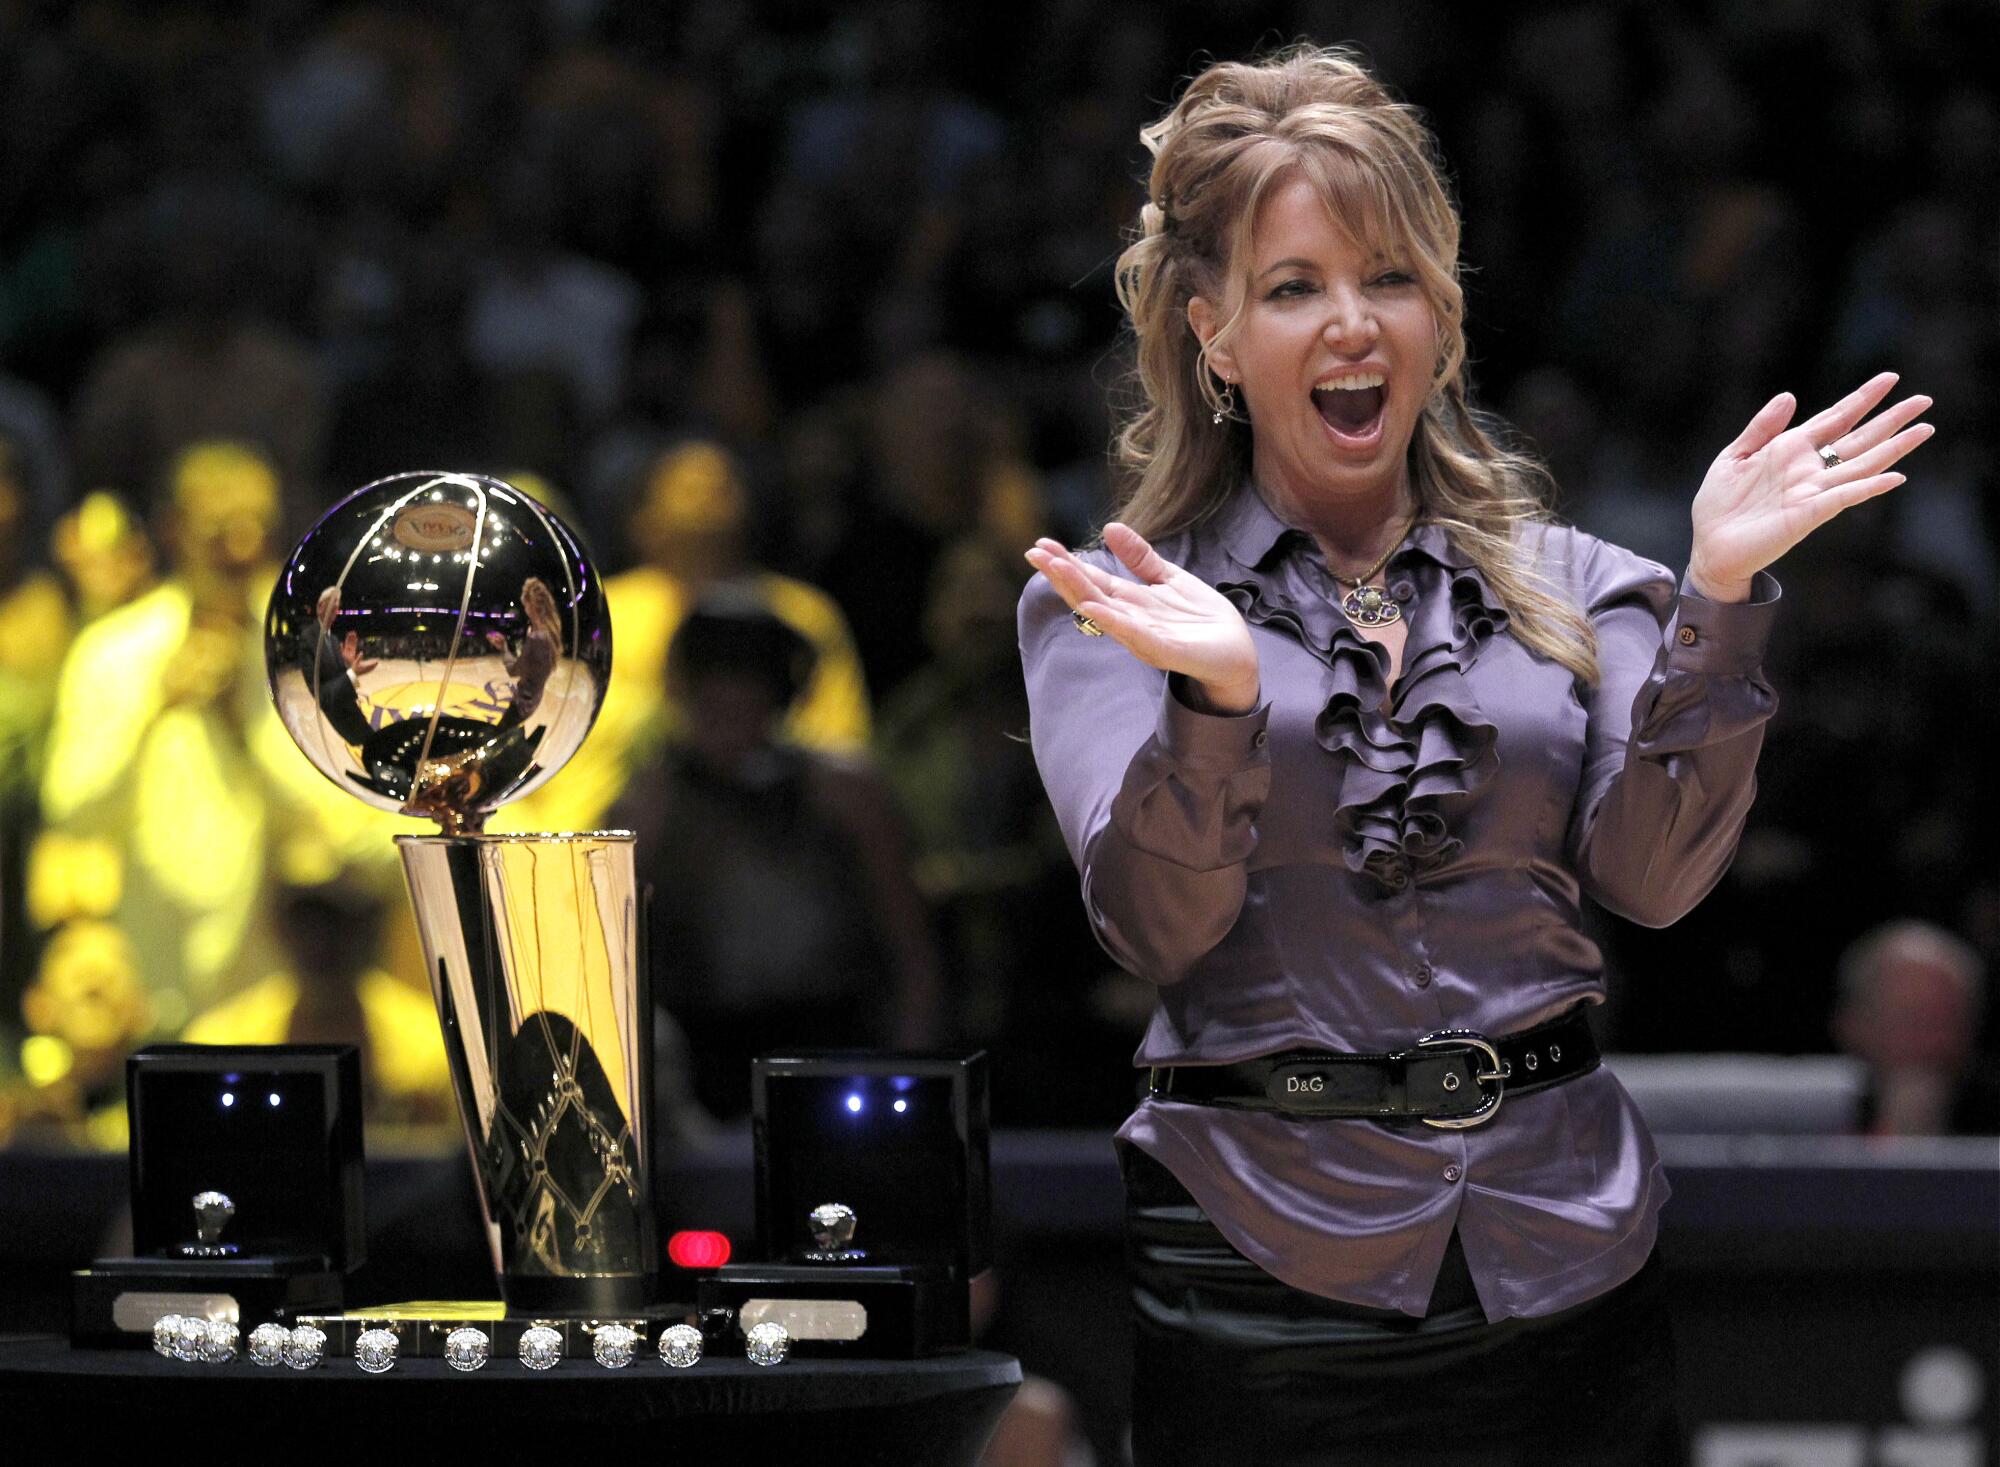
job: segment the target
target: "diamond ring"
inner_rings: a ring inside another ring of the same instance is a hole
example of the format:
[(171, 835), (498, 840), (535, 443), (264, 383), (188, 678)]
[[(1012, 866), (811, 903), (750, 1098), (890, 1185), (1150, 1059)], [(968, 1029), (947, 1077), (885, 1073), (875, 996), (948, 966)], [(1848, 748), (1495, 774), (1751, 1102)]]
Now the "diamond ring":
[(398, 1337), (388, 1329), (374, 1328), (362, 1332), (355, 1340), (353, 1352), (356, 1363), (366, 1373), (379, 1374), (390, 1370), (396, 1362), (398, 1350)]
[(657, 1346), (661, 1362), (669, 1367), (683, 1369), (691, 1367), (701, 1359), (703, 1351), (703, 1336), (698, 1328), (683, 1323), (670, 1326), (661, 1332)]
[(219, 1242), (222, 1231), (234, 1216), (235, 1208), (232, 1200), (220, 1191), (204, 1190), (193, 1197), (192, 1204), (197, 1217), (198, 1235), (201, 1243), (212, 1245)]
[(613, 1323), (598, 1326), (592, 1333), (592, 1346), (594, 1358), (600, 1365), (610, 1369), (620, 1369), (632, 1364), (639, 1335), (627, 1325)]
[(808, 1217), (816, 1246), (820, 1251), (833, 1251), (847, 1248), (854, 1236), (857, 1220), (856, 1215), (850, 1207), (837, 1203), (827, 1203), (813, 1208)]
[(200, 1351), (200, 1359), (205, 1363), (224, 1364), (234, 1360), (238, 1351), (239, 1331), (237, 1325), (227, 1320), (211, 1320), (206, 1322), (203, 1340)]
[(753, 1326), (746, 1334), (746, 1354), (748, 1359), (757, 1365), (770, 1366), (782, 1363), (789, 1353), (791, 1338), (784, 1326), (773, 1321), (765, 1321)]
[(300, 1325), (290, 1331), (283, 1352), (283, 1363), (296, 1370), (310, 1370), (321, 1364), (326, 1338), (326, 1334), (315, 1326)]
[(247, 1354), (253, 1364), (264, 1367), (275, 1367), (285, 1363), (285, 1353), (292, 1333), (284, 1326), (273, 1323), (265, 1323), (252, 1330), (247, 1343)]
[(467, 1326), (452, 1330), (446, 1337), (444, 1348), (444, 1359), (452, 1369), (463, 1372), (478, 1371), (489, 1361), (491, 1348), (487, 1334), (476, 1328)]
[(561, 1360), (563, 1352), (562, 1336), (554, 1329), (544, 1325), (535, 1325), (523, 1332), (518, 1345), (518, 1354), (523, 1365), (532, 1370), (542, 1371), (554, 1368)]
[(171, 1346), (173, 1358), (186, 1362), (196, 1362), (202, 1359), (208, 1336), (208, 1323), (206, 1319), (196, 1316), (181, 1316), (179, 1320)]

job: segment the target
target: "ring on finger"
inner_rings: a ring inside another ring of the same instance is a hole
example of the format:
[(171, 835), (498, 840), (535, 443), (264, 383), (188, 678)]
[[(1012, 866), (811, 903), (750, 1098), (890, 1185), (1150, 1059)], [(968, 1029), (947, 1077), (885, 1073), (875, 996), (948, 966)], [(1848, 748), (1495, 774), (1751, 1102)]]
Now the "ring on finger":
[(1105, 635), (1103, 628), (1091, 618), (1078, 610), (1071, 610), (1072, 621), (1080, 632), (1087, 636), (1097, 637)]
[(1831, 469), (1839, 466), (1846, 461), (1829, 445), (1817, 447), (1816, 450), (1826, 468)]

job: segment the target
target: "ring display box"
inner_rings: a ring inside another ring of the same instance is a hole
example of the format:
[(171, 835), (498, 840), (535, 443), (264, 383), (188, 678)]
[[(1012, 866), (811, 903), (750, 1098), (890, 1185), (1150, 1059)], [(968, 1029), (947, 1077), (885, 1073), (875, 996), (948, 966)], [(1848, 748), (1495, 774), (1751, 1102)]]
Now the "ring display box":
[(970, 1345), (969, 1281), (991, 1263), (989, 1081), (985, 1053), (910, 1055), (846, 1051), (789, 1051), (753, 1061), (752, 1085), (758, 1261), (724, 1266), (700, 1278), (698, 1300), (702, 1310), (733, 1309), (738, 1333), (766, 1320), (785, 1325), (798, 1355), (910, 1358)]
[(102, 1258), (72, 1275), (73, 1343), (150, 1345), (153, 1320), (169, 1312), (246, 1323), (340, 1309), (346, 1277), (366, 1261), (359, 1053), (352, 1045), (210, 1046), (163, 1044), (140, 1049), (126, 1062), (133, 1256)]

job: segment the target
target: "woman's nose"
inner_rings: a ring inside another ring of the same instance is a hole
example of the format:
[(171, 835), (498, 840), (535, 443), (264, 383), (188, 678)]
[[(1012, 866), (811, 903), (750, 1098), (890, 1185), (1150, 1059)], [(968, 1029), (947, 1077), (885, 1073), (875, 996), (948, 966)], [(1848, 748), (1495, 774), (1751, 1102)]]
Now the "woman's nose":
[(1330, 311), (1323, 333), (1329, 345), (1344, 348), (1371, 346), (1379, 333), (1379, 324), (1364, 294), (1353, 288), (1339, 288), (1329, 292)]

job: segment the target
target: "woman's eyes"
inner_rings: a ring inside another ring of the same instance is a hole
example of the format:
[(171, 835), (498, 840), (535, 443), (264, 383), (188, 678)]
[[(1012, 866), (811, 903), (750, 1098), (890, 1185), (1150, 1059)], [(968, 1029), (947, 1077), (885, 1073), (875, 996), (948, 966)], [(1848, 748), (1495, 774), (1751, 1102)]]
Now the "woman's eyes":
[[(1294, 279), (1283, 283), (1271, 292), (1271, 298), (1298, 297), (1312, 293), (1315, 288), (1312, 283), (1303, 279)], [(1386, 271), (1370, 280), (1369, 285), (1400, 285), (1412, 283), (1415, 278), (1408, 273), (1401, 271)]]

